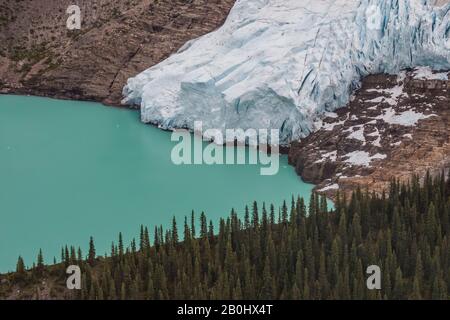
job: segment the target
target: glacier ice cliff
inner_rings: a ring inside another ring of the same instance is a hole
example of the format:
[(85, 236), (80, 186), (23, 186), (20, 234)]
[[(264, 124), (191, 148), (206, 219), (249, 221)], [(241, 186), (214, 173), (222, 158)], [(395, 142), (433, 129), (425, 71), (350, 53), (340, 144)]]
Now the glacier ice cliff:
[(364, 76), (376, 73), (397, 73), (402, 69), (418, 66), (429, 66), (435, 69), (450, 69), (450, 4), (448, 0), (237, 0), (224, 25), (216, 31), (185, 44), (178, 52), (159, 64), (129, 79), (123, 91), (125, 104), (136, 104), (141, 106), (141, 118), (143, 122), (157, 124), (163, 129), (186, 128), (193, 129), (194, 121), (201, 120), (204, 128), (280, 129), (280, 143), (284, 144), (307, 135), (313, 130), (314, 119), (323, 112), (332, 111), (346, 104)]

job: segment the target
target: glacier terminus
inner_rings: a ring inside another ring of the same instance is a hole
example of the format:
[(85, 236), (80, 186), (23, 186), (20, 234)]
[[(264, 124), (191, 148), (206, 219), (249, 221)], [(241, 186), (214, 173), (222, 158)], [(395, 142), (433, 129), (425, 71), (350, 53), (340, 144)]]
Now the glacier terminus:
[(280, 145), (288, 145), (292, 140), (304, 137), (314, 130), (314, 120), (322, 114), (346, 105), (351, 98), (352, 92), (360, 86), (361, 79), (369, 74), (384, 73), (396, 74), (403, 69), (419, 66), (429, 66), (436, 70), (450, 70), (450, 3), (446, 0), (237, 0), (223, 26), (217, 30), (185, 44), (178, 52), (162, 62), (129, 79), (123, 90), (123, 103), (140, 105), (142, 122), (155, 124), (164, 129), (188, 128), (192, 130), (195, 121), (202, 121), (205, 128), (218, 128), (224, 131), (228, 128), (280, 129)]

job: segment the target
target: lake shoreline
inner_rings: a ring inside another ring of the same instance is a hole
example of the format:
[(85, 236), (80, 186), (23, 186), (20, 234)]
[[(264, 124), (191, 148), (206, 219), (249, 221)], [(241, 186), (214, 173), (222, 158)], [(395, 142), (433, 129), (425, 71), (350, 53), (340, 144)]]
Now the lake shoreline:
[[(123, 109), (139, 111), (141, 107), (134, 105), (127, 105), (119, 104), (107, 99), (105, 100), (101, 100), (93, 98), (92, 99), (77, 95), (73, 96), (72, 95), (50, 94), (24, 88), (24, 90), (21, 89), (4, 91), (4, 89), (0, 89), (0, 95), (15, 95), (30, 96), (62, 100), (70, 101), (91, 102), (102, 104), (103, 106)], [(279, 146), (279, 153), (282, 155), (288, 155), (291, 149), (291, 145), (287, 146)], [(168, 132), (173, 132), (173, 130), (161, 128), (157, 125), (159, 124), (149, 122), (145, 124), (158, 128), (160, 130)], [(179, 129), (188, 129), (186, 128), (176, 128)], [(193, 134), (192, 130), (189, 131)], [(238, 145), (237, 140), (235, 143)], [(304, 178), (300, 176), (302, 179)]]
[(68, 244), (81, 247), (85, 251), (89, 236), (94, 236), (100, 253), (108, 252), (111, 240), (121, 231), (127, 244), (130, 240), (129, 235), (135, 235), (141, 224), (151, 227), (155, 225), (169, 226), (174, 215), (179, 223), (194, 210), (197, 218), (203, 211), (216, 223), (233, 208), (242, 216), (246, 205), (251, 206), (253, 201), (279, 206), (284, 200), (289, 202), (292, 196), (303, 196), (307, 202), (314, 186), (301, 180), (289, 164), (286, 155), (280, 156), (280, 166), (278, 174), (273, 176), (260, 176), (261, 165), (192, 165), (178, 166), (171, 161), (171, 153), (176, 143), (170, 140), (170, 133), (142, 123), (134, 110), (126, 108), (108, 108), (98, 103), (29, 96), (10, 95), (0, 95), (0, 126), (3, 130), (0, 139), (0, 206), (3, 222), (0, 226), (0, 270), (5, 272), (13, 269), (19, 254), (29, 266), (34, 261), (38, 250), (42, 248), (46, 262), (50, 262), (53, 256), (59, 257), (61, 246)]

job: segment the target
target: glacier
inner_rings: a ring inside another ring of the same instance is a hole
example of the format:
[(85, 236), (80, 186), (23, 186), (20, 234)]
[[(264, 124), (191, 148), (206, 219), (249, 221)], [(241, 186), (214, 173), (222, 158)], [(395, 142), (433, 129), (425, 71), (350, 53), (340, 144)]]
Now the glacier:
[(224, 131), (228, 128), (253, 129), (280, 129), (280, 144), (287, 145), (293, 140), (303, 138), (314, 130), (314, 122), (320, 115), (346, 105), (350, 100), (352, 92), (360, 86), (361, 79), (369, 74), (384, 73), (397, 74), (400, 70), (420, 66), (428, 66), (436, 70), (450, 70), (450, 4), (448, 0), (237, 0), (223, 26), (215, 31), (185, 44), (179, 51), (160, 63), (129, 79), (123, 90), (123, 104), (140, 105), (142, 122), (155, 124), (164, 129), (188, 128), (192, 130), (195, 121), (202, 121), (205, 129), (212, 128)]

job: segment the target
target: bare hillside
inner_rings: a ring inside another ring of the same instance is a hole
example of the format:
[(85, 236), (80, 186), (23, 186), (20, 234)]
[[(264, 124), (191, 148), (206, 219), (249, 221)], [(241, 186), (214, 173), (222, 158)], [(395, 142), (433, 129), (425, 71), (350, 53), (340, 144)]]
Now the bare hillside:
[[(235, 0), (38, 0), (0, 0), (0, 92), (12, 92), (77, 99), (101, 101), (107, 104), (119, 104), (121, 97), (121, 91), (126, 79), (163, 60), (189, 40), (210, 32), (222, 24)], [(69, 15), (66, 10), (70, 4), (76, 4), (80, 7), (82, 16), (82, 30), (69, 31), (65, 25)]]

